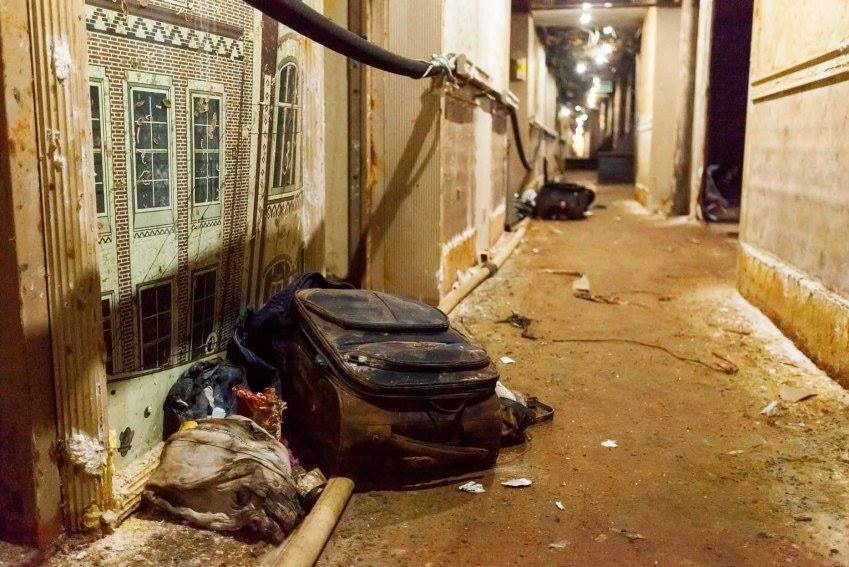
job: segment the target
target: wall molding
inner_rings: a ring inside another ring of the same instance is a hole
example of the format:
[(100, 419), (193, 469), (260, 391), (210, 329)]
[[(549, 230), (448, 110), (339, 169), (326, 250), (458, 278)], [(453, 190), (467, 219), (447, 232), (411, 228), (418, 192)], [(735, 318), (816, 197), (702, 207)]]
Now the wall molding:
[[(47, 274), (47, 292), (56, 400), (63, 510), (68, 531), (96, 530), (109, 516), (101, 516), (112, 507), (111, 473), (109, 468), (105, 361), (101, 331), (100, 279), (97, 251), (97, 215), (95, 211), (92, 142), (89, 113), (77, 111), (89, 107), (89, 77), (72, 69), (87, 67), (87, 33), (80, 15), (84, 10), (83, 0), (31, 0), (29, 10), (36, 124), (39, 132), (38, 146)], [(97, 449), (85, 453), (75, 450), (81, 444)]]
[(88, 4), (85, 8), (87, 30), (94, 32), (98, 32), (134, 40), (209, 54), (239, 61), (245, 59), (245, 41), (241, 39), (241, 33), (235, 38), (231, 34), (221, 35), (221, 29), (215, 28), (219, 33), (191, 27), (188, 22), (177, 23), (126, 13), (105, 7)]
[(755, 103), (778, 98), (813, 88), (844, 81), (849, 79), (849, 39), (834, 49), (818, 56), (776, 72), (752, 80), (750, 86), (750, 98)]
[(839, 295), (808, 275), (748, 243), (742, 243), (738, 261), (738, 288), (742, 295), (765, 314), (811, 359), (845, 387), (849, 386), (849, 299)]

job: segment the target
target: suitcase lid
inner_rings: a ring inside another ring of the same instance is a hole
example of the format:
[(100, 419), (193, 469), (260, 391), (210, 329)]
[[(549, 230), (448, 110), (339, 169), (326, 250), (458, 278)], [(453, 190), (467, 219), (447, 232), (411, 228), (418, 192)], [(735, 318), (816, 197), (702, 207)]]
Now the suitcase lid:
[(412, 332), (417, 331), (430, 332), (447, 330), (449, 326), (447, 316), (439, 310), (426, 304), (392, 295), (374, 291), (347, 289), (307, 289), (297, 292), (297, 299), (307, 309), (345, 329), (353, 329), (389, 332)]
[(428, 341), (386, 341), (358, 345), (345, 353), (345, 357), (348, 361), (374, 368), (401, 371), (434, 372), (473, 370), (487, 367), (490, 363), (490, 359), (485, 350), (474, 345), (463, 343), (448, 343)]
[(360, 390), (382, 395), (424, 393), (436, 395), (493, 388), (499, 374), (484, 349), (472, 344), (462, 335), (450, 327), (447, 317), (437, 309), (416, 301), (378, 292), (359, 290), (306, 289), (297, 292), (295, 302), (304, 330), (320, 353), (334, 361), (336, 376)]

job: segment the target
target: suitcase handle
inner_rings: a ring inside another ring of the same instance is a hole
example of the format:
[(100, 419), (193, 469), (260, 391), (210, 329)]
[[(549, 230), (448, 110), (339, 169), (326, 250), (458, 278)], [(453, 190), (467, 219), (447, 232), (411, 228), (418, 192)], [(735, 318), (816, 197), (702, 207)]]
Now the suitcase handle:
[(432, 443), (411, 439), (412, 438), (392, 433), (389, 438), (389, 443), (396, 448), (406, 452), (415, 453), (423, 456), (430, 457), (436, 460), (448, 461), (459, 460), (468, 461), (469, 459), (476, 460), (485, 460), (490, 457), (490, 451), (484, 448), (476, 447), (461, 447)]

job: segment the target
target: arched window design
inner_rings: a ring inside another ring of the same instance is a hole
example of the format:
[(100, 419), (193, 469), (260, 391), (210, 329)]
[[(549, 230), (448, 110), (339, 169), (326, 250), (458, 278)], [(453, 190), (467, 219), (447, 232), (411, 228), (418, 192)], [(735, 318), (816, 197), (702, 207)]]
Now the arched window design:
[(292, 263), (289, 258), (283, 258), (271, 264), (266, 270), (263, 282), (263, 304), (275, 294), (283, 289), (292, 279), (293, 275), (293, 268)]
[(273, 139), (273, 155), (269, 194), (278, 195), (293, 191), (298, 188), (299, 180), (300, 105), (299, 88), (299, 72), (296, 62), (292, 58), (282, 65), (277, 75), (274, 96), (275, 111), (272, 135)]

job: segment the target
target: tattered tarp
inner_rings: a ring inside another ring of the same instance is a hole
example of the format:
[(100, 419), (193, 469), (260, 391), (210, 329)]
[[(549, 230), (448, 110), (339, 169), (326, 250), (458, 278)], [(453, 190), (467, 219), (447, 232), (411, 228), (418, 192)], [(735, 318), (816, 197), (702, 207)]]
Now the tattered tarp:
[(202, 420), (194, 427), (178, 431), (167, 440), (159, 464), (146, 485), (144, 495), (154, 505), (199, 526), (222, 531), (251, 530), (278, 544), (296, 526), (302, 514), (289, 451), (263, 429), (247, 418), (236, 416), (231, 418)]

